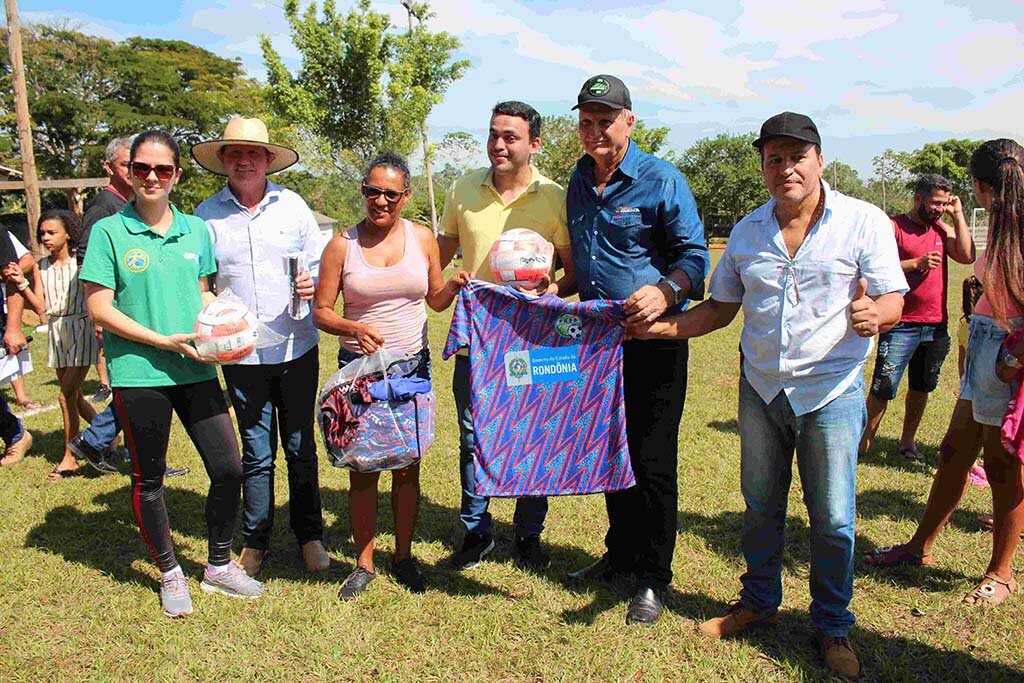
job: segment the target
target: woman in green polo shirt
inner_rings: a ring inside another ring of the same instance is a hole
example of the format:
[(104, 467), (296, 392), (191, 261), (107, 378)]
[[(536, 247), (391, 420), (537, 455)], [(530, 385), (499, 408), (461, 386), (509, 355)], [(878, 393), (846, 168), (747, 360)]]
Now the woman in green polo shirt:
[(137, 136), (130, 149), (130, 170), (135, 199), (119, 213), (96, 222), (91, 232), (87, 253), (79, 278), (85, 283), (89, 316), (104, 329), (104, 342), (115, 407), (132, 459), (132, 502), (142, 535), (162, 573), (160, 596), (164, 614), (173, 617), (189, 615), (192, 609), (187, 582), (174, 553), (162, 489), (172, 413), (177, 414), (201, 456), (211, 481), (207, 498), (208, 560), (201, 586), (202, 590), (255, 599), (263, 593), (263, 585), (247, 576), (231, 561), (230, 552), (240, 494), (242, 474), (237, 439), (214, 367), (201, 362), (191, 342), (194, 321), (205, 301), (212, 299), (207, 279), (216, 269), (211, 241), (203, 220), (181, 213), (170, 202), (170, 194), (181, 173), (178, 143), (166, 132), (152, 129)]

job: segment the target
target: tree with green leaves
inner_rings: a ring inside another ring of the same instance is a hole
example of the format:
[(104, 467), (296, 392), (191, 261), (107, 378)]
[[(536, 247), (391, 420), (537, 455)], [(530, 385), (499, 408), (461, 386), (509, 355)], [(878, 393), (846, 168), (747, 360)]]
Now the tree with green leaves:
[(900, 155), (902, 165), (911, 176), (908, 181), (912, 184), (915, 176), (928, 173), (935, 173), (948, 178), (953, 186), (953, 193), (959, 196), (964, 206), (965, 213), (969, 214), (976, 205), (973, 196), (971, 179), (968, 168), (970, 159), (975, 150), (981, 145), (982, 141), (966, 139), (950, 139), (941, 142), (925, 144), (922, 148)]
[[(452, 61), (452, 54), (460, 45), (457, 38), (445, 32), (431, 33), (422, 21), (407, 32), (394, 31), (387, 14), (372, 10), (369, 0), (360, 0), (345, 15), (338, 12), (333, 0), (325, 0), (318, 18), (316, 3), (312, 3), (300, 14), (298, 0), (286, 0), (284, 6), (293, 44), (301, 55), (301, 66), (294, 76), (286, 67), (267, 36), (259, 37), (268, 74), (269, 98), (276, 113), (288, 119), (320, 141), (338, 169), (351, 174), (383, 148), (408, 155), (416, 145), (430, 110), (441, 101), (445, 92), (470, 64), (466, 60)], [(424, 20), (431, 15), (424, 3), (415, 7)]]
[(764, 186), (759, 151), (751, 145), (756, 137), (755, 133), (739, 134), (722, 133), (714, 137), (700, 139), (688, 148), (677, 161), (677, 166), (687, 177), (697, 205), (707, 228), (712, 231), (716, 226), (722, 229), (731, 228), (738, 220), (768, 199), (768, 193)]
[[(564, 187), (568, 185), (569, 179), (576, 163), (585, 152), (579, 139), (577, 119), (573, 116), (565, 115), (554, 117), (543, 117), (541, 132), (542, 145), (540, 152), (533, 158), (533, 162), (543, 174)], [(642, 121), (637, 120), (631, 137), (641, 150), (654, 155), (662, 148), (669, 132), (669, 128), (663, 127), (649, 128)]]
[[(230, 114), (258, 115), (264, 107), (261, 86), (245, 76), (239, 59), (227, 59), (185, 42), (134, 37), (118, 43), (57, 26), (35, 25), (23, 27), (27, 85), (37, 163), (41, 178), (101, 176), (100, 158), (108, 140), (157, 126), (171, 132), (183, 146), (183, 165), (190, 171), (188, 150), (192, 143), (217, 135)], [(0, 48), (0, 129), (9, 140), (17, 137), (10, 83), (11, 76), (4, 32)], [(211, 193), (212, 176), (188, 172), (175, 191), (175, 201), (188, 210)]]

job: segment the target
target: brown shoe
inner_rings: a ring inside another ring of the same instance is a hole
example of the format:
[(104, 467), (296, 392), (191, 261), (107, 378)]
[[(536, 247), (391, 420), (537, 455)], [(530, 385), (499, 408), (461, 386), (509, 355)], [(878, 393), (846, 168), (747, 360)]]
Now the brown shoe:
[(817, 639), (826, 668), (835, 675), (850, 680), (857, 680), (861, 674), (861, 665), (847, 637), (831, 637), (818, 634)]
[(319, 540), (312, 540), (302, 545), (300, 552), (307, 572), (313, 573), (326, 570), (330, 565), (330, 559), (321, 541)]
[(23, 460), (26, 454), (33, 444), (33, 439), (31, 433), (24, 428), (22, 437), (17, 441), (8, 445), (5, 450), (2, 458), (0, 458), (0, 466), (7, 466), (15, 464)]
[(776, 614), (763, 615), (752, 611), (743, 606), (738, 599), (730, 605), (723, 616), (710, 619), (700, 624), (698, 628), (701, 633), (707, 636), (715, 638), (725, 638), (734, 636), (755, 625), (774, 623), (777, 618)]
[(254, 577), (259, 573), (267, 551), (248, 547), (243, 547), (236, 564), (250, 577)]

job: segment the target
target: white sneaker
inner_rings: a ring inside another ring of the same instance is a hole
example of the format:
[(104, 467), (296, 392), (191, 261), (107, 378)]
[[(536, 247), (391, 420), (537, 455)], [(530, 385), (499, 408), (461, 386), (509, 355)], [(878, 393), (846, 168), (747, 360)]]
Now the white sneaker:
[(187, 616), (193, 611), (186, 577), (180, 573), (176, 572), (161, 579), (160, 598), (164, 615), (174, 618)]
[(209, 566), (204, 571), (204, 575), (201, 585), (201, 589), (207, 592), (215, 592), (234, 597), (253, 599), (258, 598), (263, 595), (265, 588), (263, 584), (247, 575), (233, 562), (229, 562), (223, 570), (211, 573)]

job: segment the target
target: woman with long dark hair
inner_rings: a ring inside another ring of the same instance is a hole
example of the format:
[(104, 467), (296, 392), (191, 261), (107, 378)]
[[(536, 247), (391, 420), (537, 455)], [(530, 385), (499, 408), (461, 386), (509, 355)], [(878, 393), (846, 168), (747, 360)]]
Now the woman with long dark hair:
[(1011, 332), (1024, 328), (1024, 148), (1013, 140), (999, 139), (986, 142), (974, 152), (969, 165), (975, 197), (990, 216), (987, 251), (975, 262), (975, 270), (985, 290), (971, 317), (964, 374), (949, 427), (940, 448), (940, 461), (922, 520), (912, 538), (904, 544), (874, 549), (865, 559), (876, 567), (906, 564), (927, 566), (933, 564), (932, 546), (960, 501), (969, 472), (981, 447), (984, 451), (984, 463), (993, 496), (993, 554), (982, 581), (962, 599), (968, 605), (999, 605), (1018, 589), (1012, 570), (1012, 560), (1024, 523), (1024, 482), (1021, 458), (1005, 449), (1000, 437), (1000, 427), (1011, 396), (1011, 385), (999, 378), (1019, 378), (1024, 352), (1024, 342), (1007, 348), (1004, 342)]
[(142, 535), (162, 573), (160, 595), (165, 616), (187, 616), (192, 610), (187, 581), (175, 556), (164, 498), (163, 485), (172, 414), (176, 412), (202, 459), (211, 482), (206, 501), (208, 556), (201, 589), (253, 599), (263, 594), (263, 585), (247, 576), (231, 560), (231, 546), (239, 502), (242, 475), (238, 443), (214, 366), (202, 363), (191, 342), (194, 321), (204, 303), (213, 298), (206, 278), (216, 270), (211, 239), (202, 219), (180, 213), (170, 202), (170, 193), (181, 175), (179, 147), (171, 135), (161, 130), (149, 130), (136, 136), (130, 150), (130, 170), (135, 199), (120, 212), (97, 222), (92, 229), (80, 279), (85, 282), (89, 314), (102, 328), (116, 411), (132, 458), (132, 504)]

